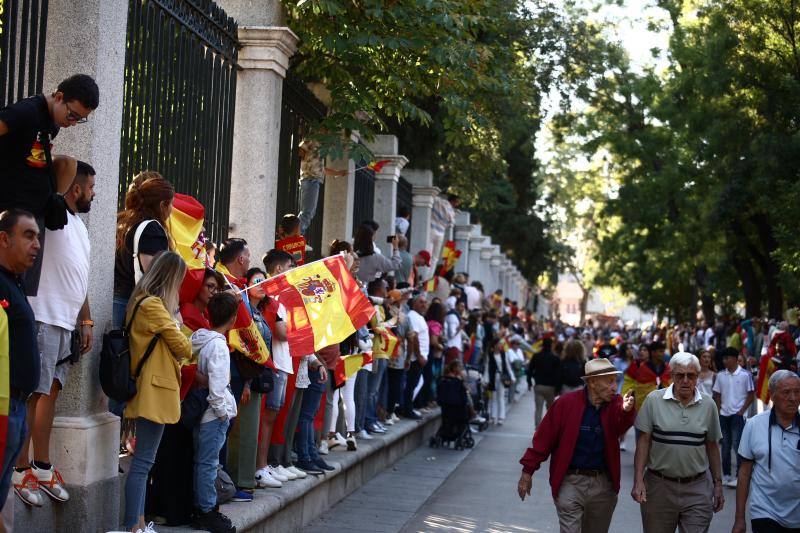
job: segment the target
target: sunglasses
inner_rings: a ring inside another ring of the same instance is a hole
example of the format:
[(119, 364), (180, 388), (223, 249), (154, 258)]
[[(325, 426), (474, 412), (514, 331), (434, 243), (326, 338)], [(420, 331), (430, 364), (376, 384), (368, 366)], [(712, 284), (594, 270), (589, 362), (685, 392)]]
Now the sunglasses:
[(685, 380), (694, 381), (698, 379), (698, 374), (692, 373), (677, 373), (672, 375), (673, 381), (678, 382)]

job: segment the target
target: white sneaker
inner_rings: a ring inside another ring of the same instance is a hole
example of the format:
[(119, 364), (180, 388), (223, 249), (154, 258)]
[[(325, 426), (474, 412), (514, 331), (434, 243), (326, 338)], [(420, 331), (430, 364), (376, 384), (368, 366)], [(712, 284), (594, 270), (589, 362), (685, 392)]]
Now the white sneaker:
[(482, 424), (486, 422), (486, 419), (483, 417), (479, 415), (477, 415), (469, 422), (473, 422), (478, 424)]
[(334, 447), (330, 445), (332, 440), (334, 442), (336, 446), (340, 446), (345, 447), (347, 446), (347, 442), (345, 438), (339, 433), (337, 432), (334, 437), (333, 439), (329, 439), (329, 447)]
[(362, 429), (361, 431), (357, 433), (356, 437), (363, 440), (373, 440), (373, 437), (365, 430), (367, 429)]
[(385, 432), (389, 430), (388, 429), (387, 426), (378, 421), (376, 421), (376, 425)]
[(389, 419), (393, 424), (399, 422), (400, 420), (400, 418), (394, 413), (392, 413), (390, 418)]
[(280, 475), (287, 478), (289, 480), (293, 480), (298, 479), (298, 476), (289, 470), (285, 468), (281, 465), (278, 465), (274, 470)]
[(282, 483), (289, 481), (289, 478), (283, 475), (277, 471), (275, 467), (269, 466), (268, 465), (267, 469), (270, 475), (275, 479)]
[(724, 485), (730, 488), (736, 488), (738, 483), (738, 478), (733, 476), (729, 476), (728, 480), (724, 483)]
[(61, 502), (65, 502), (69, 500), (69, 493), (64, 487), (64, 481), (60, 474), (52, 465), (48, 470), (37, 468), (34, 463), (31, 463), (31, 470), (37, 479), (40, 490), (55, 500)]
[(357, 449), (357, 445), (355, 435), (351, 433), (347, 438), (346, 441), (347, 450), (350, 451), (356, 451)]
[(308, 475), (307, 473), (293, 466), (291, 466), (286, 468), (286, 470), (290, 471), (296, 475), (298, 480), (299, 479), (305, 479)]
[(255, 479), (257, 487), (262, 488), (278, 488), (282, 487), (282, 483), (273, 477), (270, 473), (267, 467), (257, 470), (255, 475)]
[(626, 451), (627, 449), (625, 442), (624, 441), (620, 443), (620, 451)]
[(330, 446), (329, 447), (328, 440), (326, 439), (322, 439), (320, 445), (318, 449), (318, 453), (321, 455), (328, 455)]
[(15, 494), (26, 504), (30, 506), (41, 507), (43, 504), (43, 496), (39, 488), (38, 479), (33, 473), (31, 469), (26, 469), (22, 473), (13, 468), (11, 479)]
[(136, 533), (157, 533), (157, 532), (154, 527), (154, 524), (151, 520), (145, 527), (145, 529), (138, 529)]
[(391, 418), (387, 418), (386, 420), (381, 423), (386, 427), (392, 426), (394, 423), (394, 422)]

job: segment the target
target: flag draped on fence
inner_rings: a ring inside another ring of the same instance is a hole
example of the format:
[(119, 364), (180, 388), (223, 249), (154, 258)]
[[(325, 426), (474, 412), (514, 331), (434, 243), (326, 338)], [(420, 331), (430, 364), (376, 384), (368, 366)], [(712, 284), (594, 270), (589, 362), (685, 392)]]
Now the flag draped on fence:
[(361, 291), (356, 281), (349, 272), (342, 256), (338, 255), (310, 263), (264, 281), (265, 292), (280, 301), (286, 309), (287, 338), (291, 356), (298, 357), (311, 354), (327, 346), (341, 342), (369, 321), (375, 311), (372, 305)]
[(371, 363), (373, 360), (371, 352), (367, 352), (343, 356), (341, 356), (334, 371), (334, 379), (337, 387), (343, 385), (346, 380), (353, 375), (364, 366)]
[(445, 276), (450, 271), (454, 269), (457, 262), (460, 257), (462, 252), (456, 249), (456, 245), (455, 241), (447, 241), (444, 245), (442, 251), (442, 265), (440, 269), (439, 276)]

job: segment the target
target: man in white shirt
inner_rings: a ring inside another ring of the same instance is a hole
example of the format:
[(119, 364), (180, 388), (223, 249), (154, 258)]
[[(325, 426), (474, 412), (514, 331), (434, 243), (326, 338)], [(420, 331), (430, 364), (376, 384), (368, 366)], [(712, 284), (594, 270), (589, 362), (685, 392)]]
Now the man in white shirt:
[[(726, 368), (718, 373), (712, 389), (719, 411), (720, 424), (722, 432), (722, 452), (723, 484), (730, 487), (736, 487), (737, 477), (731, 474), (731, 452), (738, 450), (744, 424), (744, 414), (754, 399), (754, 389), (752, 375), (738, 365), (738, 350), (728, 347), (723, 350), (721, 357)], [(737, 455), (737, 471), (741, 464), (741, 457)]]
[(403, 396), (403, 406), (402, 415), (407, 418), (416, 419), (421, 419), (421, 415), (413, 409), (413, 402), (414, 392), (419, 382), (422, 370), (428, 359), (430, 348), (430, 339), (427, 322), (424, 317), (428, 309), (429, 303), (424, 293), (417, 296), (412, 303), (412, 309), (408, 314), (409, 329), (415, 333), (414, 338), (407, 343), (407, 352), (409, 356), (406, 383)]
[[(66, 382), (72, 351), (72, 335), (78, 322), (80, 335), (79, 356), (91, 350), (93, 341), (91, 316), (88, 299), (88, 286), (90, 258), (90, 243), (87, 228), (76, 213), (89, 213), (94, 196), (95, 170), (89, 165), (79, 160), (75, 179), (64, 197), (68, 209), (66, 226), (60, 230), (46, 232), (47, 247), (44, 253), (40, 281), (37, 296), (28, 298), (36, 319), (38, 348), (41, 361), (41, 370), (39, 386), (28, 401), (27, 423), (30, 430), (16, 463), (12, 478), (15, 492), (27, 505), (38, 507), (43, 504), (43, 492), (59, 503), (70, 499), (60, 474), (50, 463), (50, 434), (54, 418), (56, 398)], [(33, 436), (33, 461), (29, 462), (28, 452), (31, 436)]]
[(463, 302), (459, 301), (454, 304), (455, 307), (448, 311), (445, 317), (443, 330), (445, 343), (445, 365), (457, 358), (461, 358), (461, 354), (463, 346), (461, 334), (462, 326), (461, 321), (461, 317), (464, 310), (464, 306)]

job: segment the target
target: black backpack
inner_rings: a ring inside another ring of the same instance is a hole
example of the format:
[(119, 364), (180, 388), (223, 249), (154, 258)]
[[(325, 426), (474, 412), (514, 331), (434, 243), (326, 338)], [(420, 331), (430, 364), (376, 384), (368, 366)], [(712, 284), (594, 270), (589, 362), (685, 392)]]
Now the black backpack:
[(154, 349), (161, 335), (156, 334), (150, 342), (136, 369), (136, 373), (132, 376), (130, 371), (131, 359), (129, 344), (130, 330), (140, 306), (150, 296), (144, 296), (135, 306), (130, 320), (124, 329), (116, 329), (104, 334), (100, 356), (99, 373), (100, 383), (104, 393), (109, 397), (119, 402), (126, 402), (135, 396), (137, 391), (136, 381), (145, 363)]

